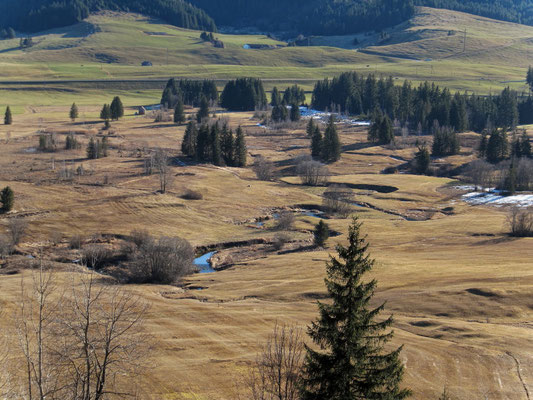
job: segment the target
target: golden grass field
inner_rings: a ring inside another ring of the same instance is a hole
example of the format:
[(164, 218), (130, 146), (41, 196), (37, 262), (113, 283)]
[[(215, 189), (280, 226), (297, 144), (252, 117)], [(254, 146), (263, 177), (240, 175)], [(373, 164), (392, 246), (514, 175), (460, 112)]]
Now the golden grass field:
[[(371, 275), (379, 280), (375, 302), (387, 301), (386, 312), (395, 316), (393, 345), (405, 345), (401, 356), (406, 366), (405, 384), (414, 391), (413, 399), (437, 399), (445, 386), (455, 399), (527, 399), (526, 391), (533, 391), (533, 262), (533, 239), (513, 239), (506, 236), (506, 209), (463, 204), (453, 180), (404, 174), (381, 175), (381, 169), (402, 163), (391, 156), (411, 160), (414, 148), (394, 149), (366, 145), (365, 129), (339, 126), (344, 149), (341, 161), (331, 166), (331, 182), (397, 186), (398, 190), (390, 194), (355, 189), (355, 200), (396, 214), (355, 207), (354, 212), (361, 220), (377, 265)], [(305, 204), (319, 206), (324, 188), (305, 188), (289, 173), (292, 159), (309, 152), (304, 123), (285, 132), (264, 132), (248, 112), (224, 114), (232, 126), (240, 124), (246, 129), (249, 159), (260, 154), (272, 159), (287, 176), (276, 182), (259, 182), (251, 169), (222, 168), (206, 165), (172, 166), (173, 181), (167, 194), (158, 194), (158, 177), (143, 175), (142, 159), (138, 156), (145, 149), (160, 147), (179, 157), (184, 127), (168, 123), (154, 123), (150, 116), (134, 116), (134, 108), (127, 108), (125, 118), (112, 124), (111, 149), (108, 158), (87, 161), (83, 149), (90, 136), (97, 134), (102, 124), (96, 118), (98, 106), (80, 106), (80, 119), (74, 124), (67, 119), (68, 106), (39, 106), (16, 115), (13, 126), (0, 126), (0, 187), (11, 186), (17, 195), (14, 215), (25, 215), (30, 222), (28, 234), (19, 248), (22, 254), (37, 255), (39, 247), (46, 246), (46, 257), (54, 258), (55, 247), (47, 242), (54, 232), (61, 232), (65, 241), (73, 235), (127, 234), (134, 229), (146, 229), (154, 235), (181, 236), (197, 246), (272, 236), (269, 220), (262, 229), (249, 222), (271, 214), (273, 210)], [(210, 274), (193, 275), (176, 286), (139, 285), (126, 287), (152, 304), (144, 328), (153, 338), (153, 367), (146, 371), (145, 386), (153, 399), (236, 399), (240, 380), (277, 322), (293, 324), (305, 328), (317, 315), (316, 299), (324, 296), (325, 263), (337, 243), (344, 243), (350, 219), (328, 219), (331, 228), (343, 234), (329, 240), (327, 249), (283, 254), (260, 247), (245, 249), (229, 269)], [(56, 133), (61, 145), (67, 132), (74, 131), (83, 145), (80, 151), (36, 152), (40, 128)], [(22, 271), (17, 275), (0, 275), (1, 306), (8, 315), (14, 309), (21, 277), (29, 272)], [(293, 238), (308, 241), (317, 218), (298, 215)], [(89, 173), (69, 183), (58, 180), (58, 172), (65, 166), (83, 166)], [(204, 200), (190, 202), (179, 197), (187, 188), (202, 192)], [(449, 161), (458, 165), (472, 159), (472, 147), (464, 147), (461, 155)], [(60, 282), (68, 284), (70, 272), (60, 272)], [(232, 250), (219, 252), (217, 258), (229, 257)], [(463, 142), (473, 144), (472, 135), (464, 134)], [(453, 206), (453, 213), (442, 211)], [(127, 106), (138, 104), (129, 99)], [(10, 318), (3, 318), (5, 328)]]

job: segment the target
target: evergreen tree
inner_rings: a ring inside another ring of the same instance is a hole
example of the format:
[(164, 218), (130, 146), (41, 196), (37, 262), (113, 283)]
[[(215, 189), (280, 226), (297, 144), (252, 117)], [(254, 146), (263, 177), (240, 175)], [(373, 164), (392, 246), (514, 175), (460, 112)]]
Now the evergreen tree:
[(532, 156), (532, 148), (529, 137), (526, 131), (524, 130), (521, 136), (520, 142), (521, 152), (522, 157), (526, 157), (531, 158)]
[(241, 126), (239, 126), (236, 131), (235, 150), (234, 152), (235, 156), (234, 166), (238, 167), (245, 167), (247, 163), (247, 150), (245, 136)]
[(288, 118), (288, 112), (286, 106), (282, 104), (278, 104), (280, 105), (273, 107), (271, 117), (274, 122), (283, 122), (287, 120)]
[(198, 161), (205, 162), (210, 159), (210, 149), (209, 142), (210, 130), (208, 125), (204, 123), (199, 127), (198, 131), (196, 149), (196, 156)]
[(483, 132), (481, 140), (479, 146), (478, 150), (480, 159), (481, 158), (485, 158), (486, 156), (488, 144), (488, 140), (487, 133), (485, 132)]
[(196, 124), (192, 121), (187, 125), (181, 147), (182, 153), (189, 157), (197, 158), (197, 150), (198, 130)]
[(301, 118), (300, 110), (298, 104), (297, 106), (295, 102), (291, 105), (290, 118), (292, 122), (296, 122), (300, 120)]
[(209, 104), (207, 99), (204, 95), (201, 100), (199, 109), (196, 118), (197, 116), (197, 122), (200, 123), (209, 117)]
[(527, 82), (528, 83), (530, 87), (530, 91), (532, 91), (533, 93), (533, 67), (529, 66), (526, 78)]
[(7, 185), (0, 193), (0, 201), (2, 204), (2, 208), (1, 208), (4, 213), (6, 213), (12, 210), (14, 206), (14, 199), (15, 201), (14, 191), (8, 186)]
[(307, 125), (306, 132), (308, 137), (311, 138), (313, 135), (315, 131), (315, 125), (314, 120), (315, 119), (311, 118), (308, 123)]
[(378, 132), (379, 138), (379, 144), (384, 145), (392, 143), (394, 140), (394, 132), (392, 122), (388, 115), (385, 115), (382, 119), (379, 128), (379, 134)]
[(5, 113), (4, 124), (7, 125), (11, 125), (13, 121), (12, 114), (11, 110), (9, 106), (7, 106)]
[(339, 160), (341, 156), (341, 144), (338, 136), (337, 129), (335, 125), (335, 119), (333, 115), (331, 115), (329, 122), (324, 134), (322, 153), (322, 157), (323, 161), (327, 163), (331, 163), (335, 162)]
[(174, 123), (180, 124), (185, 122), (185, 118), (184, 107), (183, 101), (180, 99), (178, 99), (175, 106), (174, 111)]
[(321, 134), (319, 126), (315, 126), (314, 128), (314, 132), (312, 136), (311, 147), (311, 154), (313, 159), (316, 160), (320, 160), (322, 156), (323, 140), (322, 134)]
[(490, 136), (488, 141), (486, 154), (487, 160), (492, 163), (497, 163), (507, 158), (508, 152), (508, 144), (507, 135), (504, 130), (495, 130)]
[(330, 234), (329, 231), (329, 226), (322, 220), (320, 220), (318, 224), (315, 226), (314, 235), (314, 245), (318, 247), (323, 247), (326, 243), (328, 239)]
[(87, 158), (90, 159), (97, 159), (99, 154), (98, 143), (93, 139), (95, 138), (91, 137), (87, 146), (86, 152), (87, 154)]
[(108, 122), (111, 118), (112, 117), (111, 112), (110, 106), (108, 104), (104, 104), (100, 114), (100, 119), (101, 119)]
[(79, 114), (77, 105), (74, 102), (71, 107), (69, 115), (70, 119), (74, 122), (78, 117), (78, 113)]
[(271, 96), (271, 105), (274, 107), (276, 107), (282, 104), (282, 101), (281, 96), (277, 88), (278, 87), (274, 87)]
[(331, 298), (331, 302), (324, 303), (318, 302), (319, 318), (309, 327), (309, 335), (320, 350), (315, 350), (306, 346), (307, 353), (304, 365), (304, 373), (301, 396), (303, 400), (338, 400), (365, 399), (398, 400), (406, 398), (410, 395), (410, 391), (399, 387), (403, 377), (404, 368), (399, 358), (401, 347), (389, 353), (385, 352), (384, 345), (391, 340), (393, 332), (385, 332), (393, 323), (392, 316), (380, 322), (377, 318), (384, 308), (384, 304), (372, 310), (369, 304), (374, 294), (377, 283), (374, 279), (367, 283), (362, 281), (363, 276), (372, 269), (374, 262), (367, 253), (368, 247), (360, 232), (361, 225), (355, 217), (349, 229), (349, 247), (337, 246), (339, 259), (331, 257), (327, 265), (326, 287)]
[(431, 161), (429, 152), (426, 146), (422, 146), (418, 148), (418, 152), (415, 155), (415, 169), (417, 173), (422, 174), (427, 174), (430, 164)]
[(221, 139), (222, 156), (226, 165), (230, 166), (234, 165), (235, 158), (234, 154), (235, 148), (235, 141), (234, 137), (233, 132), (225, 123), (222, 129)]
[(223, 165), (222, 158), (221, 144), (220, 135), (220, 130), (218, 122), (213, 124), (211, 128), (210, 138), (211, 154), (211, 161), (214, 165), (219, 166)]
[(111, 119), (116, 120), (124, 116), (124, 109), (123, 104), (119, 96), (115, 96), (110, 106), (110, 111)]

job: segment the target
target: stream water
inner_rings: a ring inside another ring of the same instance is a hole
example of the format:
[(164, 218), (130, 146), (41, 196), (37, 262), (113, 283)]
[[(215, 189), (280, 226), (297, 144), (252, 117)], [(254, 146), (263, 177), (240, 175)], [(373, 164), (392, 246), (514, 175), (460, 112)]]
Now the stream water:
[(216, 271), (212, 268), (212, 267), (209, 261), (210, 260), (212, 256), (216, 254), (216, 252), (209, 252), (199, 257), (194, 259), (194, 265), (198, 267), (200, 273), (211, 273)]

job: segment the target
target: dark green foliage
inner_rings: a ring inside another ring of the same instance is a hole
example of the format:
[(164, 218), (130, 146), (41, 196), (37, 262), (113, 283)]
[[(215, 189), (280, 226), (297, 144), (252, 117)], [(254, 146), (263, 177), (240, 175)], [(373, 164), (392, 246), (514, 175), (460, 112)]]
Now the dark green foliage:
[(306, 132), (308, 137), (311, 138), (313, 135), (315, 131), (315, 123), (313, 118), (310, 118), (308, 123), (307, 125)]
[(433, 135), (432, 155), (435, 157), (440, 157), (454, 155), (459, 154), (460, 148), (460, 143), (458, 135), (455, 131), (448, 127), (440, 127), (436, 124)]
[(299, 106), (305, 103), (306, 97), (304, 89), (301, 88), (296, 85), (291, 86), (293, 87), (288, 87), (285, 91), (283, 97), (283, 103), (287, 105), (295, 104)]
[(170, 109), (174, 109), (179, 99), (186, 105), (197, 107), (200, 105), (202, 98), (206, 98), (210, 103), (218, 103), (218, 90), (214, 81), (208, 80), (201, 80), (197, 81), (189, 80), (181, 80), (177, 81), (173, 78), (168, 81), (161, 98), (161, 104)]
[(208, 118), (209, 118), (209, 104), (207, 99), (204, 95), (201, 100), (199, 109), (196, 116), (197, 122), (200, 123), (204, 120)]
[(530, 90), (533, 91), (533, 67), (529, 66), (527, 74), (526, 79), (527, 82), (530, 87)]
[(74, 103), (73, 103), (70, 110), (69, 115), (70, 119), (73, 121), (74, 121), (78, 118), (79, 114), (78, 108), (76, 104)]
[(243, 27), (255, 26), (261, 30), (270, 31), (289, 31), (297, 34), (301, 33), (321, 35), (346, 34), (372, 30), (379, 30), (397, 24), (410, 18), (415, 11), (411, 0), (380, 0), (363, 2), (330, 0), (295, 0), (291, 2), (284, 0), (273, 0), (267, 3), (262, 0), (251, 0), (247, 1), (233, 0), (220, 1), (216, 0), (192, 0), (192, 4), (204, 9), (219, 25)]
[(519, 124), (526, 125), (533, 124), (533, 97), (529, 96), (525, 101), (520, 102), (518, 106), (519, 114)]
[(330, 235), (330, 233), (329, 226), (322, 220), (321, 219), (317, 225), (316, 225), (313, 234), (314, 232), (314, 245), (318, 247), (323, 247), (326, 243)]
[(108, 151), (108, 140), (105, 136), (102, 140), (97, 139), (96, 141), (93, 137), (91, 137), (87, 146), (86, 152), (88, 159), (98, 159), (103, 157), (107, 157)]
[(481, 140), (479, 146), (478, 150), (480, 159), (481, 158), (485, 158), (487, 153), (488, 141), (488, 136), (486, 132), (483, 132)]
[(182, 0), (34, 0), (30, 1), (12, 0), (2, 0), (0, 4), (0, 26), (11, 26), (18, 30), (26, 32), (33, 32), (75, 24), (88, 17), (89, 13), (102, 10), (108, 10), (136, 12), (165, 20), (169, 23), (184, 28), (212, 31), (216, 31), (216, 26), (213, 20), (203, 11)]
[(368, 140), (382, 145), (391, 144), (394, 140), (394, 133), (393, 129), (392, 122), (388, 115), (384, 115), (378, 112), (372, 119), (372, 123), (369, 129), (368, 134)]
[(489, 162), (493, 163), (497, 163), (501, 161), (506, 159), (508, 154), (508, 141), (506, 132), (503, 130), (494, 130), (491, 134), (487, 144), (486, 157)]
[(311, 154), (313, 159), (316, 160), (321, 160), (322, 155), (323, 139), (319, 126), (315, 126), (314, 129), (311, 142)]
[(181, 148), (182, 149), (182, 153), (189, 157), (196, 158), (197, 153), (198, 130), (195, 123), (191, 121), (188, 124), (184, 136)]
[(174, 108), (174, 122), (178, 124), (184, 123), (185, 121), (184, 105), (182, 100), (178, 99)]
[(210, 136), (209, 140), (211, 148), (210, 151), (211, 157), (211, 161), (214, 165), (219, 166), (223, 165), (222, 158), (221, 142), (220, 135), (220, 130), (218, 122), (211, 126)]
[(221, 105), (222, 107), (232, 111), (253, 111), (257, 109), (264, 109), (268, 103), (261, 79), (251, 78), (238, 78), (240, 79), (230, 81), (226, 84), (221, 96)]
[(338, 135), (337, 129), (335, 125), (335, 119), (333, 115), (332, 115), (326, 128), (322, 144), (322, 161), (326, 163), (333, 163), (339, 160), (341, 156), (341, 144)]
[(402, 347), (387, 353), (383, 347), (391, 340), (393, 333), (388, 331), (392, 324), (392, 317), (384, 319), (378, 318), (384, 307), (371, 308), (370, 304), (377, 285), (377, 281), (364, 282), (362, 277), (372, 269), (374, 262), (367, 253), (368, 246), (360, 232), (361, 225), (355, 217), (349, 229), (349, 247), (337, 246), (338, 258), (331, 257), (327, 265), (327, 277), (325, 281), (331, 301), (318, 303), (319, 316), (309, 329), (309, 335), (319, 350), (306, 346), (307, 353), (303, 369), (302, 400), (349, 400), (353, 399), (398, 400), (406, 398), (410, 395), (410, 391), (399, 388), (405, 371), (399, 357)]
[(317, 82), (313, 90), (312, 107), (319, 110), (335, 110), (355, 115), (364, 114), (368, 115), (387, 114), (392, 120), (396, 119), (403, 126), (407, 126), (413, 131), (420, 127), (421, 133), (430, 132), (435, 120), (442, 126), (449, 126), (459, 133), (470, 129), (477, 132), (494, 127), (514, 127), (518, 121), (518, 110), (520, 109), (520, 119), (533, 118), (533, 99), (529, 105), (523, 106), (525, 100), (518, 105), (516, 93), (506, 88), (499, 96), (486, 97), (456, 93), (452, 95), (448, 89), (441, 89), (437, 85), (426, 82), (414, 88), (409, 81), (405, 81), (402, 86), (395, 86), (392, 78), (378, 80), (372, 75), (364, 77), (354, 72), (344, 73), (337, 77)]
[(245, 136), (244, 132), (240, 126), (236, 130), (235, 153), (235, 161), (234, 163), (236, 167), (245, 167), (247, 163), (247, 150)]
[(65, 149), (68, 150), (78, 149), (80, 148), (80, 144), (79, 143), (75, 137), (74, 134), (71, 133), (67, 135), (65, 145)]
[(122, 117), (124, 116), (124, 107), (120, 97), (116, 96), (112, 101), (111, 105), (110, 106), (110, 113), (111, 117), (113, 120), (117, 120)]
[(104, 104), (100, 114), (100, 119), (104, 120), (105, 121), (109, 121), (111, 118), (112, 117), (111, 110), (110, 106), (108, 104)]
[(4, 29), (0, 30), (0, 40), (12, 39), (16, 37), (15, 31), (10, 27), (6, 28), (8, 29)]
[(301, 116), (299, 106), (294, 103), (291, 106), (290, 117), (290, 119), (292, 122), (296, 122), (300, 120), (301, 118)]
[(8, 105), (5, 112), (4, 123), (6, 125), (10, 125), (13, 123), (13, 119), (11, 110), (9, 106)]
[(283, 103), (273, 107), (271, 117), (273, 122), (280, 123), (278, 122), (283, 122), (287, 120), (289, 116), (286, 106)]
[(415, 155), (414, 166), (416, 173), (425, 175), (428, 172), (431, 160), (428, 148), (425, 146), (418, 147), (418, 151)]
[(281, 95), (277, 88), (278, 87), (274, 87), (272, 91), (271, 98), (271, 105), (274, 107), (278, 106), (282, 104), (282, 100)]
[(235, 140), (233, 132), (226, 124), (222, 127), (221, 140), (221, 144), (222, 156), (225, 164), (229, 166), (234, 166), (235, 160)]
[(514, 141), (513, 141), (511, 154), (512, 158), (519, 158), (523, 157), (530, 158), (532, 157), (532, 149), (529, 137), (525, 129), (519, 137), (515, 137)]
[(57, 149), (57, 145), (56, 138), (55, 134), (51, 133), (53, 134), (44, 133), (39, 135), (39, 150), (45, 152), (55, 152)]
[(5, 213), (10, 211), (13, 209), (14, 205), (15, 198), (14, 191), (8, 186), (3, 189), (0, 193), (0, 202), (2, 205), (1, 210)]

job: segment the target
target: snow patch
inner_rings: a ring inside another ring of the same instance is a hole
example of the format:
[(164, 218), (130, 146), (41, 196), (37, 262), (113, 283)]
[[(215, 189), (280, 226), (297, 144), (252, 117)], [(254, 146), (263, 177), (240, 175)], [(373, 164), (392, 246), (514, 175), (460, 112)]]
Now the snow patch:
[(514, 206), (526, 208), (529, 207), (533, 207), (533, 194), (520, 194), (509, 196), (502, 195), (501, 192), (492, 190), (488, 192), (473, 192), (465, 194), (462, 197), (463, 201), (473, 205), (487, 205), (499, 207), (506, 206)]
[(302, 117), (307, 118), (312, 118), (317, 119), (323, 122), (328, 122), (331, 115), (334, 114), (338, 122), (341, 122), (353, 126), (365, 126), (367, 127), (371, 125), (371, 121), (353, 119), (347, 116), (328, 112), (320, 111), (306, 107), (301, 106), (300, 109), (300, 113)]

